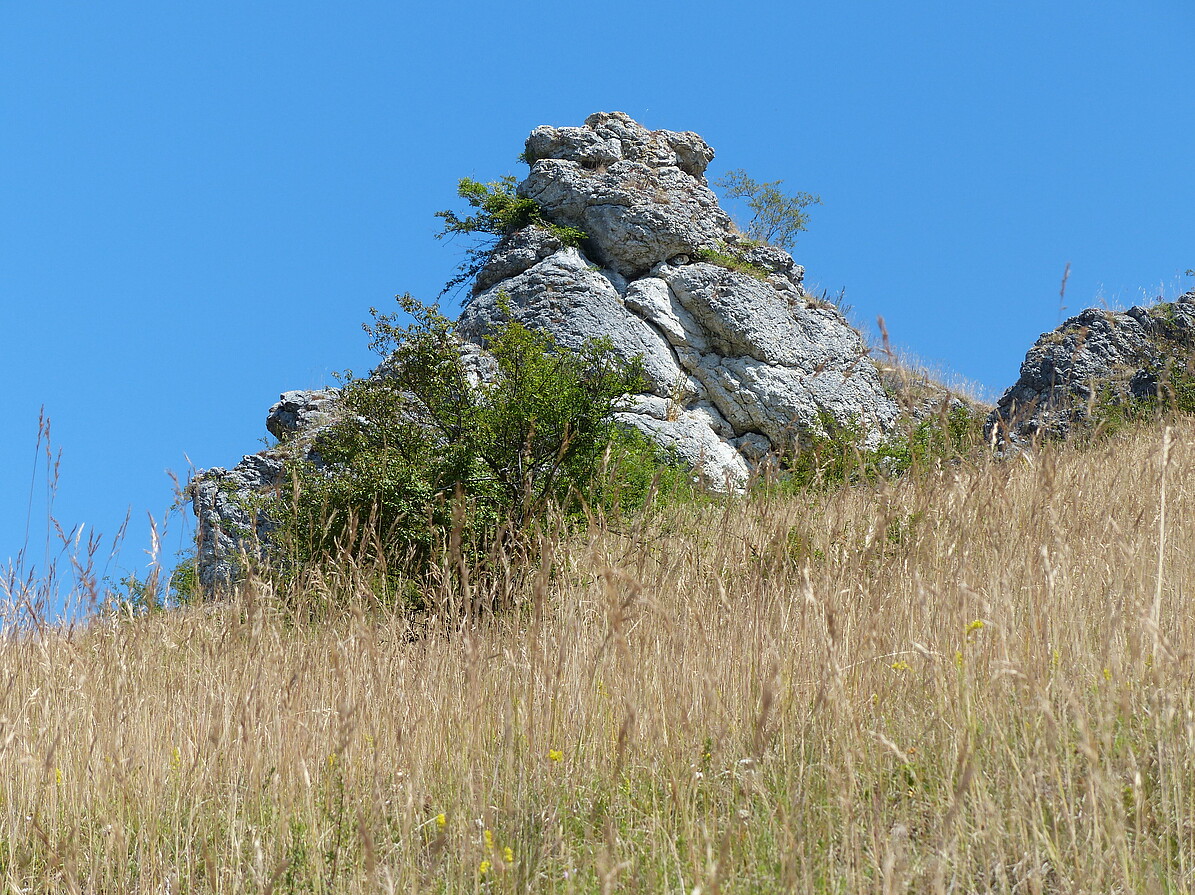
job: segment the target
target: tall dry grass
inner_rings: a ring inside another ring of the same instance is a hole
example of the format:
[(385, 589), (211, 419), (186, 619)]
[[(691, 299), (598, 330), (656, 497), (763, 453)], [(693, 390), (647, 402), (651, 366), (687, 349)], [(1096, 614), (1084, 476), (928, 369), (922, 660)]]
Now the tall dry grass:
[(1195, 425), (1180, 422), (1163, 457), (1163, 431), (1145, 430), (1081, 451), (1049, 447), (1026, 459), (943, 471), (883, 487), (666, 508), (639, 523), (544, 540), (556, 572), (522, 582), (523, 610), (449, 634), (414, 634), (403, 616), (353, 610), (315, 622), (295, 620), (260, 586), (228, 604), (97, 622), (84, 629), (9, 637), (0, 647), (0, 877), (9, 892), (989, 892), (1189, 892), (1195, 889), (1195, 701), (1194, 682)]

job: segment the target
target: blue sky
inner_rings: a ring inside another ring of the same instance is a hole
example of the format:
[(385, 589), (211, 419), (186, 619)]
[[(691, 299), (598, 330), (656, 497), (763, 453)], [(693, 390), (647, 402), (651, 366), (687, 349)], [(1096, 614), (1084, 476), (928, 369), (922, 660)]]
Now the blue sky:
[[(1192, 287), (1195, 178), (1195, 10), (1187, 0), (910, 2), (610, 2), (595, 4), (211, 1), (204, 3), (41, 1), (0, 4), (0, 362), (9, 397), (0, 447), (0, 561), (44, 540), (46, 495), (33, 467), (39, 411), (44, 407), (62, 455), (54, 513), (65, 530), (83, 524), (110, 537), (131, 512), (129, 539), (109, 572), (144, 567), (148, 512), (162, 520), (173, 499), (168, 471), (229, 465), (260, 446), (265, 411), (282, 390), (330, 385), (332, 371), (373, 365), (359, 324), (401, 291), (432, 300), (459, 260), (459, 247), (435, 241), (435, 211), (453, 205), (456, 179), (523, 172), (516, 158), (533, 126), (579, 124), (594, 110), (623, 110), (650, 127), (698, 131), (718, 150), (711, 176), (735, 167), (823, 197), (794, 253), (814, 287), (845, 295), (863, 325), (882, 315), (895, 342), (996, 393), (1011, 383), (1030, 343), (1060, 321), (1059, 281), (1069, 262), (1066, 315), (1093, 304), (1124, 306)], [(167, 555), (186, 546), (187, 526), (176, 516), (164, 543)], [(32, 566), (45, 568), (40, 545), (27, 554)]]

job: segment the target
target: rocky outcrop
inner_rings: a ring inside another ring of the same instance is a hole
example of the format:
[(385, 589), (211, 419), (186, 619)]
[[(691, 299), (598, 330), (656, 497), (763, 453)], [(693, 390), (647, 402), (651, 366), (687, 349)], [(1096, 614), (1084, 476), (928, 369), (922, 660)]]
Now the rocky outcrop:
[[(466, 370), (475, 382), (494, 375), (494, 364), (485, 351), (486, 340), (510, 319), (551, 334), (559, 344), (578, 349), (595, 337), (605, 339), (622, 358), (642, 360), (647, 384), (644, 393), (628, 396), (616, 419), (676, 453), (716, 490), (740, 491), (761, 459), (792, 449), (806, 435), (823, 434), (828, 424), (848, 425), (874, 447), (891, 430), (899, 415), (861, 338), (836, 307), (810, 296), (802, 287), (803, 269), (784, 251), (748, 241), (719, 206), (704, 177), (714, 152), (697, 134), (649, 130), (622, 113), (598, 113), (580, 127), (539, 127), (528, 137), (525, 154), (531, 172), (518, 187), (519, 195), (536, 201), (541, 222), (503, 236), (476, 279), (471, 298), (456, 326)], [(200, 527), (199, 577), (208, 588), (228, 583), (239, 575), (238, 555), (260, 553), (275, 523), (260, 508), (261, 496), (281, 487), (286, 456), (314, 457), (318, 433), (336, 413), (336, 392), (287, 392), (271, 410), (267, 426), (284, 444), (244, 460), (232, 470), (212, 469), (195, 479), (191, 492)], [(577, 228), (586, 234), (579, 246), (566, 246), (551, 228)], [(385, 361), (373, 375), (387, 375)]]
[(199, 583), (209, 593), (221, 592), (242, 577), (244, 564), (265, 558), (277, 522), (270, 514), (267, 500), (285, 486), (286, 461), (296, 458), (319, 461), (314, 447), (319, 432), (336, 418), (338, 389), (324, 389), (312, 391), (287, 391), (267, 412), (266, 427), (279, 441), (278, 446), (252, 455), (247, 455), (232, 469), (217, 467), (203, 471), (192, 479), (187, 490), (197, 521), (197, 543), (196, 566)]
[(460, 335), (481, 345), (507, 319), (548, 331), (565, 346), (578, 347), (590, 338), (605, 337), (624, 358), (643, 357), (649, 392), (632, 398), (618, 418), (692, 462), (713, 488), (736, 490), (746, 483), (756, 456), (789, 450), (804, 432), (821, 432), (827, 420), (859, 427), (873, 446), (889, 431), (898, 414), (860, 337), (835, 307), (817, 300), (802, 289), (803, 270), (786, 252), (746, 241), (719, 206), (703, 175), (715, 152), (696, 134), (649, 130), (620, 112), (591, 115), (583, 127), (538, 127), (528, 138), (525, 155), (532, 168), (517, 192), (535, 200), (545, 222), (584, 230), (586, 238), (578, 249), (553, 244), (549, 233), (536, 227), (505, 237), (478, 278), (474, 295), (458, 321)]
[(281, 442), (301, 433), (314, 431), (334, 420), (339, 393), (338, 389), (329, 388), (320, 390), (296, 390), (283, 393), (278, 402), (271, 406), (267, 414), (266, 429)]
[(1062, 438), (1091, 423), (1111, 405), (1136, 399), (1148, 399), (1163, 394), (1174, 376), (1191, 375), (1185, 370), (1195, 349), (1195, 292), (1190, 292), (1171, 302), (1119, 312), (1090, 308), (1064, 322), (1056, 330), (1042, 335), (1025, 356), (1017, 382), (1005, 392), (988, 418), (985, 431), (990, 441), (1000, 447), (1025, 447), (1042, 438)]

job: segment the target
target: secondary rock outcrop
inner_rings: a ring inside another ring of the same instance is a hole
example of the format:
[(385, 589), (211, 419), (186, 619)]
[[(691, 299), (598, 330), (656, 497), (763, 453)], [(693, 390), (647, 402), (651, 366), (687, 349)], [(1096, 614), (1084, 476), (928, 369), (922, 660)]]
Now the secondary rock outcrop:
[[(861, 338), (836, 307), (813, 297), (802, 288), (803, 269), (784, 251), (748, 241), (720, 207), (704, 176), (715, 151), (693, 132), (652, 131), (618, 112), (591, 115), (582, 127), (537, 127), (527, 139), (525, 155), (531, 171), (517, 192), (537, 203), (542, 220), (550, 226), (578, 228), (587, 235), (578, 247), (567, 246), (548, 229), (534, 224), (503, 237), (478, 275), (457, 327), (468, 366), (485, 375), (485, 341), (509, 319), (550, 332), (559, 343), (576, 349), (592, 338), (606, 338), (621, 357), (643, 359), (649, 390), (629, 397), (616, 419), (675, 451), (716, 490), (742, 490), (759, 459), (792, 449), (806, 434), (822, 434), (826, 425), (850, 425), (872, 447), (891, 431), (899, 415)], [(315, 434), (335, 410), (336, 394), (333, 390), (317, 393), (287, 392), (270, 411), (269, 430), (289, 439), (282, 448), (246, 458), (232, 470), (213, 469), (199, 476), (191, 488), (199, 523), (199, 573), (203, 584), (216, 587), (237, 577), (235, 555), (252, 540), (254, 550), (269, 539), (272, 522), (254, 511), (260, 495), (280, 486), (285, 456), (314, 451)]]
[(1026, 355), (1017, 382), (1005, 392), (987, 419), (986, 436), (999, 447), (1025, 447), (1042, 438), (1063, 438), (1094, 421), (1111, 406), (1128, 401), (1166, 396), (1166, 390), (1178, 379), (1192, 376), (1186, 367), (1195, 353), (1195, 290), (1171, 302), (1119, 312), (1089, 308), (1039, 338)]

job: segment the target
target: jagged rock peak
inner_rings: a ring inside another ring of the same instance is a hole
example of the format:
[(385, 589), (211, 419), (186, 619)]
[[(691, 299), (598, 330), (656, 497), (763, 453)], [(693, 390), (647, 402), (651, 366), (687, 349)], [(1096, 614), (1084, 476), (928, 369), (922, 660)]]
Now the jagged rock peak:
[(1005, 391), (986, 422), (987, 437), (999, 447), (1026, 447), (1039, 438), (1065, 438), (1077, 427), (1086, 425), (1110, 402), (1156, 397), (1166, 377), (1185, 368), (1195, 350), (1195, 290), (1171, 302), (1119, 312), (1092, 307), (1067, 320), (1054, 330), (1041, 335), (1025, 356), (1017, 382)]
[(738, 233), (706, 183), (703, 173), (714, 152), (697, 134), (649, 130), (622, 113), (600, 113), (589, 118), (585, 127), (535, 129), (527, 140), (526, 159), (531, 166), (530, 174), (518, 187), (519, 194), (536, 202), (544, 219), (552, 224), (579, 229), (587, 235), (583, 247), (600, 265), (628, 278), (640, 277), (657, 264), (680, 255), (693, 255), (703, 249), (715, 249), (738, 240)]
[(651, 131), (622, 112), (601, 112), (588, 116), (583, 127), (561, 127), (541, 126), (532, 131), (526, 142), (525, 159), (532, 165), (540, 159), (553, 159), (574, 162), (588, 169), (608, 167), (621, 160), (641, 163), (653, 168), (674, 166), (693, 177), (703, 179), (706, 168), (715, 155), (713, 149), (696, 133), (661, 130)]

